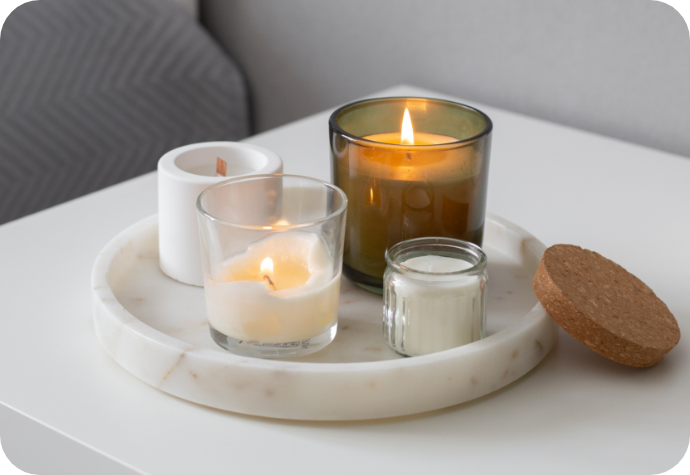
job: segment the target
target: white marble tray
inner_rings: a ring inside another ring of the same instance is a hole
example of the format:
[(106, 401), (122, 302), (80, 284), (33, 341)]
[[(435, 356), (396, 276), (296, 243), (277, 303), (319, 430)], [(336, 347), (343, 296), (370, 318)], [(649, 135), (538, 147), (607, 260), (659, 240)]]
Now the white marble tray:
[(531, 280), (545, 247), (532, 235), (505, 220), (490, 216), (487, 220), (484, 248), (489, 258), (488, 337), (481, 341), (443, 352), (406, 359), (389, 349), (382, 336), (382, 298), (359, 289), (344, 278), (341, 293), (338, 334), (333, 343), (319, 352), (293, 360), (263, 360), (233, 355), (218, 347), (211, 339), (205, 316), (203, 289), (182, 284), (167, 277), (158, 268), (157, 216), (152, 216), (123, 231), (104, 248), (95, 262), (92, 278), (95, 329), (101, 344), (115, 361), (141, 380), (165, 392), (193, 402), (225, 410), (268, 417), (310, 420), (357, 420), (407, 415), (451, 406), (482, 396), (513, 382), (535, 367), (550, 350), (557, 339), (557, 326), (537, 301), (532, 291)]

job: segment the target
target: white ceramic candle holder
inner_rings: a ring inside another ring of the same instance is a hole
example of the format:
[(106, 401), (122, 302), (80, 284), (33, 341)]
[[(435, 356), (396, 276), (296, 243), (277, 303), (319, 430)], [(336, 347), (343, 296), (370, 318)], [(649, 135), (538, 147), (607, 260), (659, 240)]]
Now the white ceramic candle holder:
[[(277, 154), (264, 148), (248, 144), (232, 142), (208, 142), (188, 145), (167, 152), (158, 162), (158, 192), (160, 268), (168, 276), (183, 283), (202, 287), (204, 282), (203, 277), (196, 209), (196, 201), (200, 193), (209, 186), (233, 177), (258, 174), (280, 174), (283, 170), (282, 160)], [(226, 162), (226, 176), (216, 176), (216, 162), (218, 158)]]

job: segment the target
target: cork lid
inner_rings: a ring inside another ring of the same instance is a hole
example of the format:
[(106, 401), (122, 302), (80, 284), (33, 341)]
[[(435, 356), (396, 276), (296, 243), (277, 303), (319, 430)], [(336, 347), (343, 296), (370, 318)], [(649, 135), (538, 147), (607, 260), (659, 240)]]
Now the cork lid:
[(553, 319), (572, 336), (596, 352), (616, 362), (635, 367), (647, 367), (655, 364), (679, 342), (680, 332), (677, 322), (667, 307), (648, 286), (620, 266), (597, 253), (572, 245), (558, 244), (547, 249), (534, 276), (533, 285), (536, 296)]

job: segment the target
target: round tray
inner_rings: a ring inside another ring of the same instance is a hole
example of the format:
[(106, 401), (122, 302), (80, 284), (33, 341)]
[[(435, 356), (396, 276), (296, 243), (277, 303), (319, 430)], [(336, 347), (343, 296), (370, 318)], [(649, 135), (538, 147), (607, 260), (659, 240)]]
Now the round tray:
[(99, 255), (94, 265), (92, 277), (95, 329), (101, 344), (114, 360), (139, 379), (165, 392), (193, 402), (224, 410), (268, 417), (309, 420), (357, 420), (407, 415), (455, 405), (487, 394), (515, 381), (537, 365), (550, 350), (557, 339), (557, 326), (540, 305), (532, 292), (531, 280), (546, 246), (530, 234), (511, 223), (493, 216), (487, 217), (484, 248), (488, 255), (489, 291), (487, 306), (487, 338), (449, 351), (404, 359), (389, 348), (382, 336), (382, 297), (361, 290), (343, 278), (340, 301), (338, 335), (328, 347), (310, 355), (289, 360), (265, 360), (233, 355), (215, 345), (210, 336), (205, 314), (203, 289), (183, 284), (168, 278), (159, 269), (157, 216), (154, 215), (128, 228), (113, 239)]

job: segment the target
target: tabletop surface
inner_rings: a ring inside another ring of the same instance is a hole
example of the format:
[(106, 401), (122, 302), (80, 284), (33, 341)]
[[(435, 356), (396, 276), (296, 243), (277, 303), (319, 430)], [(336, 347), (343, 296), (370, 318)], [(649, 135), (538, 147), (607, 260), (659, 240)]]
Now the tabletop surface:
[[(183, 401), (142, 383), (113, 362), (99, 345), (92, 325), (90, 281), (92, 262), (106, 243), (124, 228), (157, 211), (156, 173), (151, 173), (5, 225), (0, 230), (0, 403), (143, 474), (238, 473), (347, 473), (360, 472), (431, 473), (592, 474), (653, 474), (670, 469), (685, 454), (690, 434), (690, 348), (686, 335), (690, 328), (690, 264), (687, 242), (690, 235), (690, 159), (454, 98), (484, 110), (494, 122), (487, 210), (522, 226), (546, 244), (571, 243), (595, 250), (626, 268), (650, 286), (676, 316), (682, 333), (681, 343), (654, 368), (639, 370), (613, 363), (592, 352), (562, 331), (555, 349), (532, 372), (506, 388), (466, 404), (414, 416), (362, 422), (321, 423), (263, 419), (219, 411)], [(330, 180), (328, 125), (329, 110), (245, 140), (281, 154), (286, 172)], [(377, 96), (407, 95), (450, 98), (427, 90), (402, 86), (380, 92)]]

